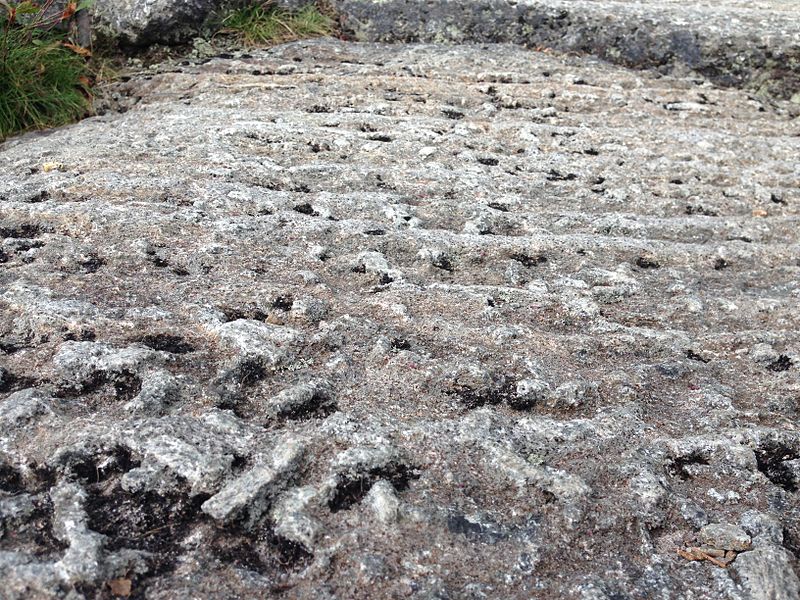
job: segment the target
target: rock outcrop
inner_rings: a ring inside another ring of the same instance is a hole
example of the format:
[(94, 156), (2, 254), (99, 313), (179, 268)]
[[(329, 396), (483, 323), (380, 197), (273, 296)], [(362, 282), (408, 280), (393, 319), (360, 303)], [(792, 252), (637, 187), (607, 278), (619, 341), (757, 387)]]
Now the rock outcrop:
[(173, 598), (263, 597), (314, 598), (797, 598), (800, 531), (800, 433), (798, 423), (800, 343), (800, 126), (791, 105), (687, 79), (625, 70), (589, 58), (551, 56), (510, 46), (377, 45), (315, 40), (166, 70), (120, 84), (131, 106), (52, 132), (25, 135), (0, 145), (0, 590), (3, 599), (125, 596)]
[(691, 2), (682, 0), (383, 0), (337, 0), (335, 4), (348, 34), (361, 41), (464, 42), (514, 43), (530, 47), (592, 55), (629, 67), (654, 69), (662, 73), (696, 74), (724, 87), (743, 87), (786, 98), (800, 92), (800, 22), (797, 3), (779, 0)]
[(184, 41), (200, 33), (202, 26), (213, 10), (229, 4), (221, 0), (97, 0), (91, 9), (96, 32), (106, 37), (111, 38), (124, 45), (135, 46), (144, 46), (155, 43), (168, 44)]
[[(344, 35), (354, 40), (376, 42), (512, 43), (534, 48), (592, 55), (627, 67), (653, 69), (665, 74), (694, 75), (726, 87), (744, 87), (765, 95), (789, 98), (800, 92), (800, 24), (795, 3), (778, 0), (719, 0), (699, 3), (680, 0), (637, 0), (624, 2), (609, 0), (331, 0), (325, 5), (337, 12)], [(202, 33), (210, 17), (219, 16), (234, 3), (229, 0), (98, 0), (93, 13), (97, 31), (126, 45), (138, 46), (182, 42)], [(307, 4), (299, 0), (280, 0), (276, 3), (290, 10)]]

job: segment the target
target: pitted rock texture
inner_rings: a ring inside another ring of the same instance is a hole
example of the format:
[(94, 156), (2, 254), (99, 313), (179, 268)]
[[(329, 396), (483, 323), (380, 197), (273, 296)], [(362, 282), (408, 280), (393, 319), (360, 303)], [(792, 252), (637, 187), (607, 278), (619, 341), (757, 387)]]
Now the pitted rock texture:
[[(287, 45), (237, 60), (220, 59), (124, 83), (134, 107), (59, 130), (12, 139), (0, 147), (0, 387), (0, 576), (3, 598), (106, 598), (116, 589), (147, 599), (271, 597), (302, 598), (797, 598), (800, 521), (800, 434), (798, 430), (800, 299), (800, 125), (782, 102), (766, 102), (690, 80), (644, 74), (581, 58), (559, 58), (506, 46), (382, 46), (320, 41)], [(709, 546), (736, 556), (727, 568), (677, 555), (676, 548)]]
[(708, 0), (699, 2), (694, 0), (333, 0), (346, 33), (359, 41), (448, 42), (504, 42), (592, 55), (630, 67), (655, 69), (663, 73), (693, 73), (706, 78), (718, 85), (749, 88), (765, 94), (789, 98), (800, 92), (800, 24), (798, 3), (793, 0)]
[[(620, 65), (680, 75), (692, 74), (722, 86), (746, 88), (766, 96), (800, 99), (800, 23), (797, 0), (708, 0), (701, 2), (693, 0), (328, 0), (321, 5), (336, 14), (344, 36), (362, 42), (515, 43), (534, 48), (592, 55)], [(185, 42), (195, 36), (214, 34), (224, 13), (237, 4), (234, 0), (98, 0), (92, 9), (95, 32), (122, 45), (138, 47)], [(309, 4), (303, 0), (278, 0), (274, 3), (291, 11)]]

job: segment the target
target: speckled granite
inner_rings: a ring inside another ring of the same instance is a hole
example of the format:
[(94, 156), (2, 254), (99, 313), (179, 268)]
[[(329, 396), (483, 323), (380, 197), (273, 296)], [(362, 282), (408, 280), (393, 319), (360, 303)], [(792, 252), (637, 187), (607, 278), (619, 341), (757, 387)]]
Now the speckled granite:
[(759, 100), (690, 80), (630, 71), (584, 58), (551, 56), (508, 46), (363, 45), (319, 40), (134, 78), (119, 89), (129, 108), (58, 130), (11, 139), (0, 150), (0, 598), (42, 598), (455, 598), (679, 598), (794, 599), (798, 594), (796, 553), (800, 545), (799, 319), (800, 127), (789, 103)]

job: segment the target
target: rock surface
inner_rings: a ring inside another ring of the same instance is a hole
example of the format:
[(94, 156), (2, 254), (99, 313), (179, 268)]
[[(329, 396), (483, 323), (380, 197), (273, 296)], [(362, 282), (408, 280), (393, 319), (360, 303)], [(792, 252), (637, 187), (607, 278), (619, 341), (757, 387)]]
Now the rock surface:
[(94, 27), (96, 32), (115, 39), (125, 45), (141, 46), (156, 43), (168, 44), (183, 41), (198, 33), (202, 25), (213, 11), (228, 3), (223, 0), (97, 0), (92, 8)]
[(532, 47), (595, 55), (611, 62), (637, 68), (652, 68), (664, 73), (695, 73), (723, 86), (746, 87), (787, 98), (800, 91), (800, 22), (797, 2), (782, 0), (718, 0), (697, 2), (692, 0), (336, 0), (335, 5), (341, 17), (346, 33), (361, 41), (510, 42)]
[[(284, 596), (288, 598), (796, 598), (800, 518), (800, 434), (798, 427), (800, 340), (800, 125), (786, 102), (759, 100), (692, 80), (634, 72), (578, 57), (560, 58), (507, 46), (385, 46), (318, 40), (138, 77), (122, 85), (131, 107), (52, 132), (18, 137), (0, 146), (0, 574), (4, 599), (101, 597), (116, 590), (151, 599)], [(706, 527), (707, 539), (743, 550), (727, 570), (675, 553)]]
[[(765, 95), (800, 100), (800, 26), (797, 3), (791, 0), (718, 0), (699, 2), (692, 0), (330, 0), (325, 4), (337, 14), (344, 35), (354, 40), (376, 42), (515, 43), (534, 48), (593, 55), (620, 65), (682, 75), (693, 74), (725, 87), (744, 87)], [(130, 46), (184, 42), (208, 29), (207, 25), (235, 3), (230, 0), (98, 0), (93, 9), (96, 32)], [(277, 0), (276, 4), (293, 11), (308, 3), (301, 0)]]

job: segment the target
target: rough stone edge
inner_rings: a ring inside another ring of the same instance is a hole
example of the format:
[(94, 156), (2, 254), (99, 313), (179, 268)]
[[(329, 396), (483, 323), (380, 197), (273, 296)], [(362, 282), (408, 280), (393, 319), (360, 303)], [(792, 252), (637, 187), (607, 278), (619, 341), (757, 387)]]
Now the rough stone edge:
[(593, 55), (609, 62), (631, 68), (656, 70), (665, 73), (685, 74), (693, 71), (719, 86), (748, 89), (785, 100), (800, 93), (800, 36), (788, 34), (776, 40), (770, 31), (762, 31), (755, 24), (730, 35), (704, 22), (681, 23), (671, 14), (641, 14), (624, 10), (614, 13), (611, 9), (578, 4), (519, 2), (512, 0), (334, 0), (333, 4), (340, 17), (343, 33), (347, 38), (368, 42), (504, 43), (512, 43), (531, 48), (542, 48)]

